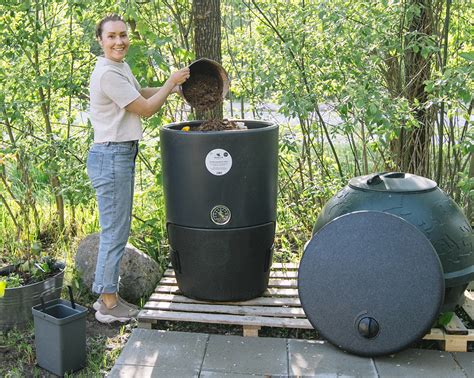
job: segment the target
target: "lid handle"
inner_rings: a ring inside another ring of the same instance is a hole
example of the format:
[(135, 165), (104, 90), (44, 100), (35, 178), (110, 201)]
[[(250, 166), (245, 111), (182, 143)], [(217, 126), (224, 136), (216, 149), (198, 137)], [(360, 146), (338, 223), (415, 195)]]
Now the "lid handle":
[(72, 309), (76, 309), (73, 293), (72, 288), (70, 285), (67, 285), (71, 304)]
[(382, 181), (380, 174), (375, 174), (375, 175), (368, 179), (367, 181), (367, 185), (377, 185), (381, 183)]
[(405, 173), (401, 172), (392, 172), (384, 175), (385, 178), (389, 178), (393, 179), (400, 178), (405, 178)]
[(405, 178), (406, 177), (405, 173), (401, 172), (393, 172), (385, 173), (387, 172), (383, 172), (374, 175), (367, 180), (367, 185), (376, 185), (380, 184), (383, 180), (384, 178), (393, 179)]

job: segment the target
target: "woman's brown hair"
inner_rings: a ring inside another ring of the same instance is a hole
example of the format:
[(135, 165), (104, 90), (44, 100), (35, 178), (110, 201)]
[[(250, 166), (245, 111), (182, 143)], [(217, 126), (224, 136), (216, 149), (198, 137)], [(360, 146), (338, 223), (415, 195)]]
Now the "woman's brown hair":
[(106, 16), (96, 24), (96, 37), (101, 39), (103, 28), (103, 26), (106, 22), (111, 21), (120, 21), (125, 23), (124, 19), (120, 16), (116, 14), (111, 14)]

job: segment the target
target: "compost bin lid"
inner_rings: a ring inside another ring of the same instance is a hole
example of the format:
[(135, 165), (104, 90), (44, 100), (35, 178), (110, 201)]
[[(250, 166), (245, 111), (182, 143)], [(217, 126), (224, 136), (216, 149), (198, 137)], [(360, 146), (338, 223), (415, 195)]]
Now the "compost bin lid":
[(408, 173), (398, 172), (385, 172), (352, 178), (349, 182), (349, 186), (355, 189), (359, 189), (371, 191), (396, 192), (398, 193), (403, 192), (421, 192), (434, 190), (437, 186), (437, 183), (432, 180), (423, 177)]
[(437, 317), (444, 298), (444, 284), (442, 266), (435, 250), (427, 238), (414, 226), (393, 214), (371, 211), (361, 211), (346, 214), (331, 221), (315, 234), (306, 248), (299, 267), (298, 286), (300, 301), (310, 323), (330, 342), (349, 352), (364, 356), (384, 355), (399, 351), (425, 335)]

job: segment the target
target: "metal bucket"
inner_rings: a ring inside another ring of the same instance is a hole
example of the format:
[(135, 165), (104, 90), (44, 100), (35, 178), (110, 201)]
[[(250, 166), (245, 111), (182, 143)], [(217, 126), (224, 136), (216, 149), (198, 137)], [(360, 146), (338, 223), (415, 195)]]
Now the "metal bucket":
[(0, 300), (0, 330), (5, 331), (14, 327), (21, 328), (25, 327), (32, 319), (31, 307), (40, 304), (40, 296), (44, 291), (51, 291), (44, 299), (48, 301), (60, 298), (60, 292), (54, 289), (63, 287), (64, 271), (64, 265), (62, 265), (61, 271), (54, 276), (40, 282), (15, 288), (7, 288), (4, 295)]

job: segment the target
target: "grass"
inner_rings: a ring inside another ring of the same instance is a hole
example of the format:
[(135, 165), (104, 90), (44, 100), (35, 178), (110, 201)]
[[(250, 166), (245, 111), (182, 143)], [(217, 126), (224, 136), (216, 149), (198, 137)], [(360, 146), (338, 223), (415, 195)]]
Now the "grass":
[[(79, 226), (77, 236), (73, 236), (70, 229), (64, 236), (56, 232), (53, 223), (45, 222), (46, 227), (42, 230), (43, 250), (38, 254), (52, 256), (66, 262), (65, 285), (71, 285), (74, 289), (76, 302), (89, 308), (86, 320), (86, 343), (87, 359), (85, 369), (68, 376), (81, 377), (101, 377), (110, 371), (119, 355), (128, 338), (136, 324), (124, 325), (117, 324), (109, 325), (100, 324), (95, 320), (92, 305), (96, 298), (88, 289), (81, 284), (80, 278), (74, 268), (75, 252), (80, 241), (84, 235), (97, 231), (98, 224), (97, 216), (89, 216), (92, 209), (86, 208), (76, 216), (83, 221)], [(36, 366), (36, 353), (34, 341), (34, 327), (32, 321), (25, 329), (15, 329), (0, 333), (0, 377), (39, 377), (48, 376), (46, 371)], [(0, 263), (15, 262), (21, 255), (20, 243), (13, 242), (7, 228), (0, 232), (0, 240), (2, 248), (6, 252)], [(0, 216), (0, 222), (8, 227), (8, 219)], [(62, 298), (69, 299), (67, 289), (63, 289)]]
[[(74, 266), (73, 255), (69, 252), (65, 277), (65, 284), (69, 284), (75, 287), (75, 301), (89, 309), (86, 318), (86, 367), (78, 372), (65, 376), (76, 377), (101, 377), (106, 375), (112, 368), (121, 351), (132, 331), (136, 326), (136, 322), (124, 325), (116, 323), (110, 325), (98, 323), (95, 319), (92, 305), (97, 296), (92, 295), (88, 289), (83, 286), (74, 284), (74, 282), (80, 282), (72, 266)], [(36, 351), (34, 341), (34, 326), (32, 321), (25, 329), (13, 329), (6, 332), (0, 333), (0, 377), (43, 377), (46, 371), (36, 366)], [(64, 289), (61, 296), (65, 299), (69, 298), (68, 291)]]
[[(86, 351), (87, 352), (86, 367), (78, 372), (65, 376), (76, 377), (98, 377), (106, 375), (112, 368), (121, 351), (133, 329), (137, 325), (133, 324), (124, 326), (116, 325), (100, 325), (91, 329), (92, 323), (96, 323), (91, 312), (87, 318), (87, 324), (88, 328), (87, 332)], [(3, 334), (0, 339), (0, 376), (5, 377), (37, 377), (44, 376), (46, 371), (36, 366), (36, 352), (34, 342), (34, 328), (32, 322), (28, 327), (22, 330), (13, 329)]]

